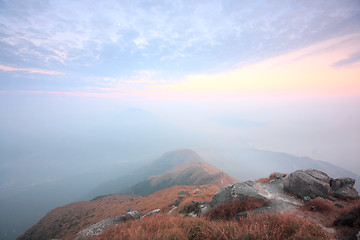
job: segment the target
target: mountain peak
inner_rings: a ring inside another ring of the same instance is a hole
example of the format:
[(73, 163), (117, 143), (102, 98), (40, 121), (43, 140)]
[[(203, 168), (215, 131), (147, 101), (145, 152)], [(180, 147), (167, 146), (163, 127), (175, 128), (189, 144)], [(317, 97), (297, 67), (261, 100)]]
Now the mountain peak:
[(202, 158), (194, 151), (190, 149), (184, 148), (183, 148), (164, 153), (161, 157), (155, 160), (154, 163), (171, 165), (174, 166), (178, 166), (191, 163), (198, 163), (203, 162)]

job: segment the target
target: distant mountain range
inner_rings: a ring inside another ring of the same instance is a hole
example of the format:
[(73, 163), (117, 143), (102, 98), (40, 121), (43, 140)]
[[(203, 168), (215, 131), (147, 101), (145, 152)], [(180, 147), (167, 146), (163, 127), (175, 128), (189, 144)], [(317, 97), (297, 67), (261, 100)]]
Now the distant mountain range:
[(102, 184), (91, 192), (91, 197), (116, 193), (129, 194), (134, 194), (144, 196), (151, 194), (159, 190), (175, 185), (196, 185), (211, 184), (219, 186), (223, 186), (235, 182), (237, 180), (224, 172), (205, 162), (202, 159), (195, 151), (188, 149), (179, 149), (165, 153), (160, 157), (135, 171), (108, 182)]
[(233, 152), (227, 152), (226, 155), (217, 155), (213, 153), (201, 155), (210, 163), (238, 179), (244, 181), (250, 179), (257, 179), (268, 175), (273, 172), (278, 172), (289, 173), (301, 169), (317, 169), (326, 173), (333, 178), (350, 177), (356, 180), (355, 188), (360, 192), (360, 176), (339, 166), (337, 166), (327, 162), (313, 159), (308, 157), (300, 157), (285, 153), (260, 150), (251, 148), (247, 149), (242, 149), (240, 148)]
[(99, 195), (104, 195), (117, 193), (128, 194), (134, 194), (144, 196), (174, 185), (192, 185), (213, 184), (219, 186), (231, 183), (237, 180), (257, 179), (266, 176), (273, 172), (282, 172), (287, 173), (302, 169), (307, 169), (311, 168), (320, 170), (326, 172), (333, 178), (346, 177), (350, 177), (356, 180), (355, 188), (360, 189), (360, 177), (353, 173), (338, 166), (322, 161), (316, 160), (306, 157), (298, 157), (284, 153), (265, 151), (254, 149), (239, 149), (233, 157), (224, 159), (220, 158), (211, 158), (210, 164), (205, 162), (196, 152), (190, 149), (179, 149), (162, 154), (162, 156), (130, 173), (119, 177), (113, 180), (103, 183), (97, 187), (91, 192), (89, 197), (93, 198)]

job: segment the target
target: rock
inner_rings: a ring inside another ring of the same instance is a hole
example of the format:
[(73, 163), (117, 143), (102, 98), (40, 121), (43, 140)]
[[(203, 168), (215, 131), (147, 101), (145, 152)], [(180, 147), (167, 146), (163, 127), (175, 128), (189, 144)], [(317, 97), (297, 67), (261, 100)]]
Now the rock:
[(162, 211), (160, 209), (156, 209), (154, 210), (149, 212), (143, 216), (141, 218), (150, 216), (156, 214), (160, 213)]
[(342, 204), (338, 203), (336, 203), (335, 206), (339, 208), (344, 208), (344, 206)]
[(215, 207), (221, 204), (228, 203), (238, 199), (244, 200), (249, 197), (254, 197), (261, 201), (266, 201), (267, 199), (263, 196), (259, 194), (258, 190), (253, 187), (256, 183), (252, 181), (246, 181), (248, 182), (243, 182), (232, 184), (218, 190), (212, 199), (211, 204), (210, 202), (211, 207)]
[(177, 208), (181, 202), (182, 201), (184, 197), (183, 196), (179, 196), (176, 198), (178, 198), (175, 203), (176, 204), (174, 204)]
[(210, 203), (205, 201), (192, 201), (192, 203), (194, 207), (194, 211), (192, 213), (196, 214), (194, 215), (198, 215), (204, 213), (205, 213), (209, 210), (210, 210), (211, 206), (210, 208)]
[(178, 194), (179, 195), (189, 195), (189, 192), (184, 190), (183, 191), (179, 191)]
[(73, 239), (74, 240), (80, 240), (91, 239), (100, 234), (107, 228), (112, 226), (117, 225), (126, 221), (126, 219), (124, 216), (121, 216), (117, 217), (113, 217), (105, 219), (99, 222), (94, 224), (87, 228), (77, 233)]
[(234, 184), (230, 185), (229, 185), (218, 190), (213, 197), (211, 203), (210, 202), (211, 207), (214, 207), (221, 204), (230, 202), (232, 201), (231, 190), (233, 188)]
[(127, 221), (130, 220), (140, 219), (143, 215), (137, 211), (130, 211), (132, 212), (128, 212), (121, 216), (115, 217), (111, 217), (94, 224), (87, 228), (77, 233), (73, 239), (74, 240), (80, 240), (91, 239), (100, 234), (107, 228), (113, 226), (114, 226)]
[(203, 202), (203, 203), (199, 205), (200, 210), (200, 214), (202, 214), (208, 212), (211, 208), (210, 203), (208, 202)]
[(355, 180), (351, 178), (340, 178), (336, 179), (331, 179), (330, 183), (331, 189), (335, 192), (333, 193), (334, 197), (341, 199), (346, 199), (348, 198), (353, 199), (357, 197), (358, 195), (358, 193), (356, 189), (354, 188)]
[(330, 185), (332, 190), (335, 191), (341, 187), (341, 182), (339, 180), (335, 179), (331, 179), (330, 181)]
[(340, 181), (341, 185), (341, 187), (348, 185), (352, 187), (355, 185), (355, 180), (351, 178), (340, 178), (336, 179), (336, 180)]
[(333, 194), (330, 187), (330, 182), (331, 178), (326, 174), (318, 170), (312, 169), (308, 169), (306, 170), (299, 170), (292, 173), (283, 178), (284, 188), (285, 191), (295, 195), (300, 198), (309, 197), (313, 199), (317, 197), (328, 198)]
[(132, 211), (125, 213), (125, 215), (124, 216), (126, 220), (131, 220), (140, 219), (142, 216), (142, 214), (137, 211)]
[(341, 199), (348, 199), (346, 198), (355, 199), (357, 196), (358, 198), (358, 192), (352, 187), (348, 185), (346, 185), (338, 189), (334, 192), (334, 197)]

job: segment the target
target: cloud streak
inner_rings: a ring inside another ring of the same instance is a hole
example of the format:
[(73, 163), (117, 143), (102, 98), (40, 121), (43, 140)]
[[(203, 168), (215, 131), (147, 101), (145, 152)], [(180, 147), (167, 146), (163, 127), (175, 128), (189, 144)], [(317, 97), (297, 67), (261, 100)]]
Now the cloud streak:
[[(245, 93), (291, 91), (326, 91), (357, 90), (360, 94), (360, 85), (358, 79), (360, 75), (360, 64), (350, 68), (345, 67), (341, 68), (334, 68), (334, 63), (360, 50), (358, 45), (359, 35), (352, 35), (344, 37), (338, 38), (319, 43), (308, 47), (266, 60), (255, 64), (251, 64), (234, 70), (216, 74), (189, 75), (184, 81), (178, 83), (159, 86), (150, 86), (148, 91), (167, 93), (206, 93), (208, 94), (226, 92), (239, 94), (242, 90)], [(353, 45), (343, 47), (342, 42), (345, 40)]]
[(40, 69), (22, 68), (16, 68), (3, 65), (0, 65), (0, 70), (7, 72), (18, 71), (22, 72), (35, 73), (39, 74), (54, 75), (63, 75), (64, 73), (62, 72), (46, 70)]
[[(240, 61), (255, 61), (283, 53), (297, 47), (307, 45), (317, 41), (355, 31), (358, 12), (360, 8), (358, 1), (344, 1), (338, 2), (290, 2), (283, 4), (265, 2), (259, 3), (248, 1), (242, 2), (234, 1), (218, 2), (220, 1), (194, 2), (190, 3), (183, 1), (170, 2), (150, 1), (110, 1), (106, 3), (95, 1), (64, 1), (58, 2), (52, 1), (24, 2), (20, 9), (15, 1), (4, 2), (0, 16), (3, 50), (11, 48), (17, 49), (10, 55), (27, 62), (35, 59), (44, 63), (60, 63), (66, 65), (75, 62), (81, 65), (97, 65), (103, 57), (118, 55), (127, 59), (127, 67), (139, 68), (139, 65), (165, 66), (161, 68), (174, 69), (181, 67), (182, 71), (194, 71), (194, 66), (202, 71), (215, 68), (222, 71), (226, 68), (231, 68)], [(146, 62), (138, 61), (138, 58), (145, 58)]]

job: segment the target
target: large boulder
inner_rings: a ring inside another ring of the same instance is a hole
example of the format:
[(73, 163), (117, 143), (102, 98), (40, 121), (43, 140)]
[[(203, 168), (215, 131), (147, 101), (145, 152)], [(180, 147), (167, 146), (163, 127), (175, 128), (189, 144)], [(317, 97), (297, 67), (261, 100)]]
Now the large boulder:
[(140, 219), (143, 215), (137, 211), (130, 211), (132, 212), (128, 212), (121, 216), (115, 217), (111, 217), (94, 224), (87, 228), (77, 233), (72, 239), (73, 240), (87, 240), (92, 239), (103, 232), (105, 229), (122, 223), (127, 221), (130, 220)]
[(250, 197), (254, 197), (261, 201), (265, 201), (267, 200), (265, 196), (260, 195), (257, 189), (253, 187), (256, 183), (252, 181), (249, 181), (245, 182), (240, 182), (232, 184), (218, 190), (212, 199), (212, 200), (210, 204), (211, 207), (215, 207), (219, 205), (231, 202), (238, 199), (244, 200)]
[(355, 180), (351, 178), (340, 178), (338, 179), (332, 179), (330, 183), (331, 187), (334, 192), (334, 197), (341, 199), (346, 199), (348, 198), (353, 199), (357, 197), (358, 195), (358, 193), (356, 189), (354, 188)]
[(331, 178), (326, 174), (318, 170), (312, 169), (307, 169), (305, 170), (299, 170), (292, 173), (283, 178), (284, 190), (289, 193), (293, 194), (300, 198), (309, 197), (313, 199), (317, 197), (328, 198), (332, 195), (332, 191), (330, 185)]
[(347, 186), (345, 186), (338, 189), (334, 192), (334, 197), (341, 199), (346, 199), (350, 198), (351, 199), (356, 199), (354, 198), (358, 197), (358, 192), (353, 187)]

